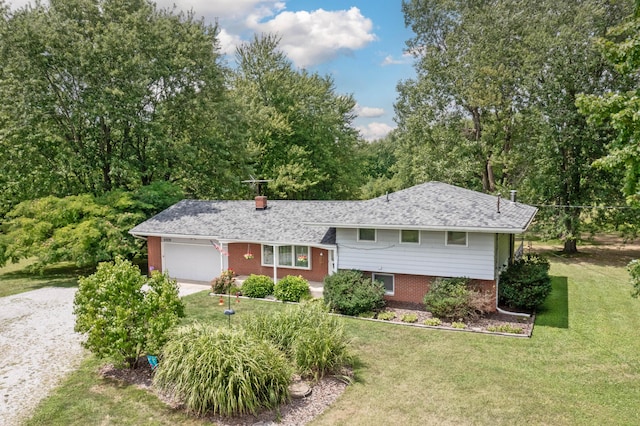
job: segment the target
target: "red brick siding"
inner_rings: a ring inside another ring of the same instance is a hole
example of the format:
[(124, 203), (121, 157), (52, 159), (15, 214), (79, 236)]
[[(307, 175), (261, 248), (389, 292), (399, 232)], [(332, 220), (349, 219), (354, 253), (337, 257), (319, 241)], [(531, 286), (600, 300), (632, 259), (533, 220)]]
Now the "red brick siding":
[[(429, 290), (431, 283), (437, 277), (428, 276), (401, 274), (389, 274), (394, 276), (394, 295), (386, 295), (384, 299), (391, 302), (414, 303), (422, 304), (424, 296)], [(471, 286), (477, 289), (485, 292), (489, 292), (492, 296), (493, 301), (492, 305), (495, 312), (496, 300), (496, 286), (494, 280), (471, 280)], [(365, 272), (365, 275), (371, 276), (371, 272)]]
[(162, 264), (161, 241), (161, 237), (157, 237), (149, 236), (147, 239), (148, 263), (149, 273), (154, 270), (162, 271)]
[[(228, 257), (229, 267), (238, 275), (248, 275), (253, 274), (266, 275), (273, 278), (273, 266), (262, 266), (261, 261), (262, 252), (260, 244), (231, 243), (228, 245), (229, 259)], [(322, 282), (328, 271), (328, 250), (311, 247), (311, 263), (312, 269), (309, 270), (301, 269), (277, 267), (278, 279), (288, 275), (299, 275), (310, 281)], [(253, 259), (245, 259), (244, 256), (248, 250), (254, 255)]]

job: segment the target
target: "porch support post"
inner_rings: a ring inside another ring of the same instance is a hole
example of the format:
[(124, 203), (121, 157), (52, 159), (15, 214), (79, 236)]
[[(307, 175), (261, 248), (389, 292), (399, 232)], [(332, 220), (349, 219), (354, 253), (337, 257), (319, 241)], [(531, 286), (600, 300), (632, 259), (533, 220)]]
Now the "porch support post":
[(279, 249), (278, 251), (279, 246), (274, 245), (273, 248), (273, 278), (274, 284), (277, 283), (277, 267), (279, 260)]

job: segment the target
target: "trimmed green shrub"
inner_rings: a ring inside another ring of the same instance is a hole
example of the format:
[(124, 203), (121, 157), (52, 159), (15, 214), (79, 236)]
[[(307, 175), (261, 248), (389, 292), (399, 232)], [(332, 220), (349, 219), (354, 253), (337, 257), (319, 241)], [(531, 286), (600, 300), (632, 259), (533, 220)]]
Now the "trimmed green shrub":
[(473, 315), (474, 311), (471, 304), (472, 291), (467, 287), (468, 282), (468, 278), (438, 278), (431, 283), (430, 290), (424, 295), (424, 303), (427, 310), (437, 317), (462, 319), (467, 318)]
[(156, 271), (149, 277), (142, 275), (138, 267), (118, 256), (114, 263), (101, 263), (94, 274), (79, 279), (78, 290), (74, 299), (75, 331), (86, 334), (87, 340), (82, 344), (99, 358), (109, 358), (118, 366), (134, 367), (139, 357), (145, 353), (157, 354), (166, 341), (168, 330), (179, 323), (179, 318), (184, 317), (184, 306), (179, 297), (177, 283), (166, 275)]
[(243, 295), (248, 297), (255, 298), (263, 298), (273, 293), (274, 291), (274, 285), (273, 281), (270, 277), (263, 275), (259, 275), (251, 274), (242, 284), (241, 290)]
[(501, 304), (512, 308), (529, 310), (533, 310), (542, 304), (550, 293), (552, 288), (551, 283), (551, 279), (548, 272), (550, 266), (547, 260), (535, 254), (529, 254), (522, 259), (514, 262), (508, 269), (500, 274), (499, 291), (499, 299)]
[(309, 299), (311, 296), (308, 281), (301, 276), (294, 276), (288, 275), (278, 281), (274, 286), (274, 296), (279, 300), (289, 302), (299, 302), (300, 300)]
[(354, 270), (342, 270), (332, 275), (325, 277), (323, 295), (324, 299), (334, 311), (342, 314), (356, 316), (362, 313), (370, 311), (376, 311), (384, 307), (385, 303), (383, 298), (385, 291), (383, 284), (363, 275), (362, 272)]
[(211, 281), (212, 292), (216, 294), (227, 294), (236, 283), (234, 270), (228, 269), (223, 271), (219, 277), (215, 278)]
[(327, 312), (327, 307), (320, 303), (306, 302), (299, 306), (292, 306), (281, 312), (259, 314), (247, 319), (244, 325), (246, 331), (257, 338), (267, 340), (283, 351), (294, 364), (298, 373), (305, 376), (310, 376), (318, 379), (329, 373), (339, 372), (341, 368), (350, 362), (351, 358), (347, 348), (348, 341), (341, 321)]
[(272, 343), (259, 339), (239, 329), (216, 328), (214, 325), (194, 323), (176, 330), (165, 347), (154, 377), (154, 384), (164, 391), (169, 392), (181, 400), (189, 411), (201, 415), (208, 412), (228, 416), (250, 413), (255, 414), (261, 408), (273, 408), (288, 400), (288, 389), (292, 373), (286, 358)]

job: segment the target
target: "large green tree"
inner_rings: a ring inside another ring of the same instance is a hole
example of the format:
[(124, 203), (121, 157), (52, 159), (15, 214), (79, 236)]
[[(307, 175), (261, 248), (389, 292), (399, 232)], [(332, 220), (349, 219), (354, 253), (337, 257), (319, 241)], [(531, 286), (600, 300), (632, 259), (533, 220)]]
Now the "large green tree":
[(264, 35), (238, 48), (236, 53), (238, 68), (233, 83), (234, 92), (246, 113), (250, 124), (249, 141), (255, 172), (258, 177), (274, 180), (268, 185), (267, 193), (280, 197), (292, 199), (306, 199), (348, 198), (354, 195), (360, 183), (359, 169), (354, 154), (358, 139), (357, 131), (351, 126), (354, 114), (355, 101), (352, 96), (336, 94), (334, 82), (330, 77), (295, 69), (290, 61), (278, 47), (280, 39), (272, 35)]
[(405, 19), (416, 35), (408, 43), (408, 48), (416, 57), (416, 78), (400, 83), (396, 109), (402, 147), (406, 147), (407, 157), (420, 159), (413, 163), (400, 161), (398, 167), (404, 184), (412, 184), (424, 178), (444, 180), (489, 192), (518, 187), (529, 202), (563, 207), (544, 208), (540, 213), (541, 223), (564, 240), (566, 252), (575, 252), (583, 213), (579, 206), (616, 201), (617, 195), (609, 183), (616, 177), (592, 167), (592, 162), (601, 156), (609, 135), (606, 128), (591, 128), (575, 106), (578, 93), (595, 93), (624, 83), (593, 47), (590, 40), (620, 21), (629, 8), (628, 2), (613, 2), (601, 0), (552, 2), (548, 1), (535, 2), (498, 0), (471, 2), (444, 0), (403, 1)]
[(596, 43), (608, 62), (614, 66), (616, 71), (629, 80), (629, 86), (622, 89), (613, 87), (601, 94), (586, 94), (579, 97), (577, 103), (580, 111), (586, 115), (592, 125), (608, 124), (614, 129), (616, 137), (607, 148), (606, 156), (598, 160), (597, 165), (609, 169), (620, 169), (624, 171), (623, 192), (633, 204), (640, 204), (640, 121), (637, 116), (640, 109), (640, 92), (638, 88), (640, 81), (640, 1), (636, 1), (635, 13), (619, 25), (610, 29), (605, 37), (599, 38)]
[(97, 194), (119, 188), (133, 188), (159, 180), (175, 181), (195, 195), (209, 195), (221, 186), (231, 187), (240, 180), (232, 172), (242, 157), (243, 145), (239, 144), (237, 108), (231, 107), (224, 86), (225, 77), (217, 49), (216, 28), (196, 19), (192, 15), (157, 9), (154, 3), (144, 0), (52, 0), (49, 6), (37, 3), (12, 13), (4, 10), (0, 36), (0, 160), (3, 164), (0, 179), (3, 197), (10, 203), (49, 194), (65, 195), (86, 192)]

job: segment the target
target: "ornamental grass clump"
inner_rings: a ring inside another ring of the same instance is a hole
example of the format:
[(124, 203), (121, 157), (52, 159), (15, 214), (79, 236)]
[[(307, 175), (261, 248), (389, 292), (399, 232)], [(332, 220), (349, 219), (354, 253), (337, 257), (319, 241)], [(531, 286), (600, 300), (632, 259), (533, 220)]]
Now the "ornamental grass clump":
[(201, 415), (209, 412), (225, 416), (230, 416), (250, 413), (255, 414), (261, 409), (271, 409), (288, 400), (288, 389), (291, 379), (292, 371), (286, 358), (272, 343), (258, 338), (239, 329), (221, 329), (209, 324), (194, 323), (177, 330), (165, 347), (154, 377), (154, 384), (162, 390), (172, 394), (184, 403), (188, 411)]
[(263, 275), (259, 275), (251, 274), (242, 284), (241, 291), (243, 296), (254, 298), (264, 298), (274, 292), (274, 285), (273, 281), (270, 277)]
[(292, 306), (288, 309), (280, 312), (259, 314), (248, 319), (244, 326), (246, 331), (257, 338), (267, 340), (284, 352), (294, 365), (298, 374), (318, 380), (326, 375), (340, 372), (345, 366), (351, 362), (351, 356), (348, 351), (348, 341), (341, 321), (327, 312), (327, 307), (320, 303), (308, 302), (298, 306)]

